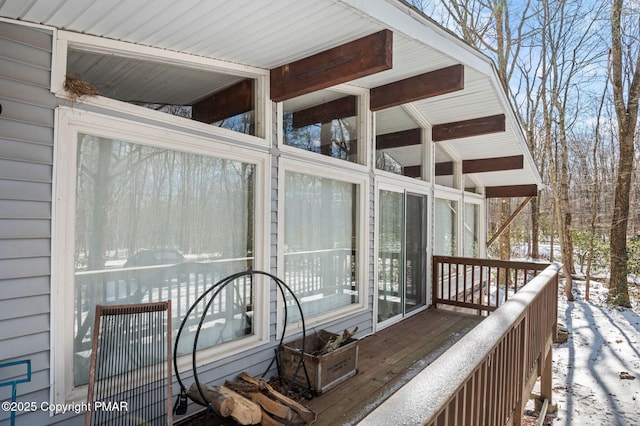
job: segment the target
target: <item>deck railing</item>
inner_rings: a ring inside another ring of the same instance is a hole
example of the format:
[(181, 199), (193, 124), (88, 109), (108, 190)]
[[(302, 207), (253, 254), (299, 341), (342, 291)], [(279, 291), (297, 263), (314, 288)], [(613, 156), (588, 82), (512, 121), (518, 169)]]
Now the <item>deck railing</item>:
[(481, 312), (490, 312), (495, 310), (526, 284), (547, 267), (549, 263), (505, 261), (500, 260), (441, 256), (433, 256), (433, 262), (432, 293), (434, 306), (441, 305), (448, 305), (473, 309)]
[(559, 264), (551, 264), (466, 335), (424, 370), (366, 417), (360, 424), (415, 424), (438, 425), (521, 425), (525, 405), (537, 379), (541, 378), (541, 395), (551, 401), (551, 349), (557, 326), (557, 296)]
[[(254, 259), (247, 257), (171, 264), (108, 269), (92, 271), (79, 271), (75, 273), (76, 288), (75, 295), (76, 299), (75, 306), (76, 348), (77, 352), (90, 350), (94, 310), (96, 304), (146, 303), (172, 300), (172, 318), (175, 325), (180, 324), (187, 311), (197, 299), (201, 295), (215, 283), (232, 274), (249, 269)], [(331, 294), (351, 296), (353, 292), (356, 256), (351, 249), (336, 248), (336, 249), (294, 253), (285, 255), (286, 282), (301, 301)], [(223, 289), (220, 295), (209, 308), (208, 321), (225, 320), (241, 316), (254, 304), (251, 277), (241, 277), (232, 288)], [(205, 309), (206, 300), (195, 307), (190, 316), (196, 325)]]

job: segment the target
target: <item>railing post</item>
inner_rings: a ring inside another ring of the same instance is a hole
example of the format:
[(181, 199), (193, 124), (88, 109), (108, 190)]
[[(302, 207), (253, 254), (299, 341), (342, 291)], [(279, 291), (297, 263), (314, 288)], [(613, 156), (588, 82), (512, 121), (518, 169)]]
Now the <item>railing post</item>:
[(525, 314), (521, 323), (521, 328), (520, 343), (518, 346), (519, 356), (517, 361), (518, 365), (517, 384), (518, 400), (515, 405), (515, 410), (512, 425), (514, 426), (518, 426), (522, 425), (524, 412), (528, 400), (527, 377), (527, 370), (526, 365), (529, 342), (529, 317)]
[(540, 397), (541, 401), (548, 400), (550, 404), (552, 401), (552, 345), (549, 345), (547, 353), (542, 355), (544, 359), (539, 360), (542, 364), (540, 380)]

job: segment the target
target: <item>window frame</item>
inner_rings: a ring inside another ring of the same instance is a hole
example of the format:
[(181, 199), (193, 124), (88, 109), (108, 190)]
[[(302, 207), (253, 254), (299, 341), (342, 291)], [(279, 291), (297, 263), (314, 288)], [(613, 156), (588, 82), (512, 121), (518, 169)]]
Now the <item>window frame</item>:
[[(466, 212), (467, 204), (478, 205), (478, 215), (477, 219), (478, 233), (477, 237), (478, 239), (478, 258), (482, 258), (486, 257), (486, 199), (481, 195), (465, 191), (463, 194), (462, 203), (463, 204), (462, 211), (463, 220), (462, 221), (462, 225), (464, 228), (464, 223)], [(465, 246), (464, 235), (462, 237), (462, 242), (463, 252)], [(464, 253), (460, 254), (464, 256)]]
[[(431, 271), (433, 260), (434, 226), (434, 203), (435, 197), (433, 191), (433, 185), (427, 181), (410, 178), (381, 170), (376, 171), (381, 175), (376, 179), (375, 188), (375, 202), (376, 206), (380, 206), (380, 191), (386, 191), (400, 193), (405, 197), (408, 193), (415, 194), (427, 197), (427, 202), (426, 223), (428, 235), (427, 234), (426, 259), (426, 271)], [(428, 308), (431, 304), (433, 296), (431, 293), (432, 278), (431, 274), (427, 272), (426, 302), (424, 306), (393, 321), (386, 320), (377, 324), (378, 307), (376, 302), (374, 302), (374, 322), (376, 330), (380, 330), (390, 325), (407, 318), (423, 310)], [(376, 208), (375, 215), (375, 228), (374, 247), (375, 259), (374, 266), (374, 301), (378, 296), (378, 281), (379, 265), (377, 259), (379, 251), (379, 225), (380, 221), (378, 208)]]
[[(56, 343), (51, 345), (52, 385), (52, 401), (59, 403), (83, 400), (86, 396), (86, 385), (74, 387), (74, 368), (68, 368), (68, 360), (73, 358), (75, 287), (74, 273), (77, 146), (79, 133), (83, 133), (200, 155), (250, 163), (256, 166), (254, 232), (255, 269), (263, 269), (269, 265), (269, 246), (266, 235), (270, 225), (268, 202), (270, 175), (270, 157), (267, 148), (260, 150), (233, 146), (228, 139), (207, 137), (169, 129), (158, 124), (139, 121), (134, 118), (119, 118), (94, 112), (63, 106), (56, 109), (57, 132), (54, 148), (52, 226), (51, 321), (51, 341)], [(254, 314), (257, 318), (253, 335), (222, 344), (216, 347), (205, 349), (200, 353), (199, 363), (205, 364), (269, 342), (269, 290), (256, 284)], [(190, 354), (178, 358), (178, 366), (184, 368), (191, 364)]]
[[(268, 146), (272, 130), (271, 110), (272, 103), (269, 97), (270, 71), (264, 69), (162, 49), (71, 32), (59, 30), (56, 33), (52, 66), (50, 91), (60, 98), (67, 99), (74, 103), (84, 103), (119, 112), (124, 112), (190, 129), (233, 138), (255, 144)], [(64, 88), (67, 66), (68, 51), (70, 48), (89, 52), (164, 63), (206, 71), (254, 79), (256, 83), (255, 92), (256, 101), (255, 106), (256, 136), (248, 135), (212, 125), (150, 109), (99, 95), (72, 99)]]
[(372, 115), (369, 110), (369, 92), (368, 90), (345, 84), (341, 84), (327, 88), (329, 90), (342, 93), (346, 96), (353, 95), (357, 97), (357, 121), (358, 147), (357, 162), (353, 162), (305, 150), (284, 144), (284, 102), (278, 102), (276, 106), (277, 117), (276, 122), (277, 127), (276, 132), (278, 150), (287, 157), (298, 158), (312, 162), (325, 162), (331, 166), (363, 172), (368, 171), (371, 166), (371, 125)]
[[(285, 197), (286, 172), (291, 172), (323, 178), (331, 179), (358, 185), (358, 203), (359, 209), (357, 213), (358, 223), (357, 229), (358, 265), (356, 275), (358, 283), (358, 302), (350, 305), (330, 310), (305, 320), (305, 327), (309, 329), (367, 309), (369, 285), (368, 265), (369, 247), (369, 181), (368, 174), (360, 173), (351, 173), (343, 168), (332, 167), (316, 162), (302, 161), (290, 158), (280, 158), (278, 170), (278, 192), (282, 195), (278, 196), (278, 212), (282, 212), (278, 221), (278, 270), (284, 273), (285, 239), (285, 225), (284, 214), (286, 206)], [(281, 295), (278, 295), (278, 309), (277, 314), (278, 334), (282, 329), (284, 311), (282, 310), (283, 302)], [(292, 335), (302, 330), (300, 321), (287, 325), (287, 335)]]
[(463, 241), (461, 234), (463, 223), (463, 211), (462, 211), (464, 202), (463, 197), (463, 192), (457, 189), (436, 185), (434, 189), (433, 204), (433, 221), (432, 246), (433, 254), (436, 255), (437, 245), (435, 240), (436, 236), (435, 227), (437, 223), (435, 203), (440, 199), (451, 201), (455, 201), (457, 204), (457, 209), (455, 221), (456, 229), (456, 236), (455, 240), (456, 248), (456, 253), (449, 255), (452, 256), (462, 256), (460, 254)]
[(376, 140), (377, 133), (376, 120), (380, 111), (373, 112), (373, 119), (374, 130), (372, 133), (372, 169), (376, 175), (388, 177), (390, 179), (400, 179), (405, 180), (409, 186), (416, 182), (425, 182), (431, 185), (435, 182), (433, 158), (435, 146), (432, 140), (432, 126), (424, 117), (413, 104), (403, 104), (401, 107), (408, 116), (416, 123), (416, 128), (421, 129), (421, 152), (420, 157), (421, 165), (421, 178), (413, 178), (392, 172), (376, 168), (377, 151)]

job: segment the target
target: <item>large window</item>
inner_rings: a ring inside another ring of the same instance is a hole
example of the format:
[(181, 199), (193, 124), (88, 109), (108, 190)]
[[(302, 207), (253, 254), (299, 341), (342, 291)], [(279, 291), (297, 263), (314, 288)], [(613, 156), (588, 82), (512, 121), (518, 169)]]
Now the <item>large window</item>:
[(302, 304), (305, 318), (317, 316), (336, 309), (349, 307), (361, 303), (361, 251), (360, 240), (362, 227), (360, 223), (362, 185), (352, 182), (291, 171), (285, 171), (284, 249), (284, 272), (286, 280)]
[(360, 162), (359, 144), (358, 97), (331, 90), (322, 90), (313, 93), (288, 100), (283, 103), (283, 141), (285, 145), (343, 160), (356, 163)]
[(268, 70), (261, 70), (222, 61), (78, 34), (60, 31), (58, 35), (58, 46), (62, 54), (55, 56), (54, 67), (61, 78), (54, 82), (54, 90), (58, 95), (67, 97), (74, 101), (88, 101), (94, 99), (104, 105), (114, 105), (107, 98), (179, 117), (180, 119), (165, 117), (168, 121), (183, 125), (205, 127), (199, 124), (187, 123), (187, 119), (244, 134), (261, 137), (268, 133), (265, 117), (268, 106), (264, 86), (268, 80)]
[(464, 241), (464, 247), (463, 256), (468, 257), (480, 257), (480, 243), (479, 239), (480, 235), (480, 205), (473, 203), (464, 203), (464, 233), (463, 237)]
[(440, 198), (436, 198), (435, 203), (435, 211), (434, 250), (434, 254), (448, 256), (456, 256), (458, 252), (458, 201)]
[[(54, 313), (65, 320), (57, 331), (70, 337), (63, 339), (71, 345), (58, 350), (70, 363), (66, 365), (67, 390), (87, 384), (94, 310), (97, 304), (126, 304), (152, 302), (171, 299), (174, 332), (195, 299), (219, 280), (235, 272), (261, 267), (255, 256), (261, 248), (256, 239), (256, 225), (263, 216), (259, 207), (258, 175), (264, 167), (261, 162), (247, 157), (235, 159), (221, 155), (224, 146), (207, 141), (190, 140), (191, 146), (177, 142), (188, 137), (176, 134), (159, 141), (166, 132), (140, 129), (129, 136), (125, 132), (79, 125), (67, 127), (59, 150), (76, 153), (63, 159), (59, 153), (58, 181), (69, 183), (69, 187), (60, 187), (59, 194), (69, 202), (57, 206), (57, 212), (61, 213), (61, 232), (65, 232), (67, 250), (58, 251), (58, 260), (69, 273), (57, 281), (62, 305), (53, 305), (62, 311)], [(258, 336), (260, 324), (254, 320), (258, 294), (252, 280), (242, 280), (226, 287), (208, 310), (204, 327), (199, 338), (199, 350)], [(178, 355), (191, 352), (192, 346), (179, 347)], [(186, 342), (194, 330), (191, 326), (182, 333)], [(197, 320), (204, 311), (203, 303), (196, 308)]]
[(376, 130), (376, 156), (375, 163), (376, 169), (419, 179), (427, 180), (428, 174), (423, 172), (424, 156), (422, 137), (422, 129), (419, 124), (403, 106), (398, 106), (375, 112)]

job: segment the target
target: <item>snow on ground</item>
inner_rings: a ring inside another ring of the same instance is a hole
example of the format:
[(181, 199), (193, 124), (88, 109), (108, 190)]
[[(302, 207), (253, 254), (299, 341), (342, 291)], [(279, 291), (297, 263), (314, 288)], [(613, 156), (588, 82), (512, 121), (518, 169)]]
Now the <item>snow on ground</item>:
[(568, 342), (553, 345), (553, 401), (558, 407), (557, 413), (547, 416), (547, 424), (556, 425), (601, 426), (606, 425), (633, 426), (640, 425), (640, 308), (638, 299), (633, 301), (634, 310), (608, 306), (605, 302), (608, 289), (601, 283), (591, 281), (589, 301), (584, 300), (585, 282), (574, 280), (574, 302), (567, 301), (562, 284), (559, 294), (558, 321), (567, 327), (569, 334)]

